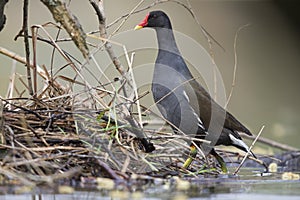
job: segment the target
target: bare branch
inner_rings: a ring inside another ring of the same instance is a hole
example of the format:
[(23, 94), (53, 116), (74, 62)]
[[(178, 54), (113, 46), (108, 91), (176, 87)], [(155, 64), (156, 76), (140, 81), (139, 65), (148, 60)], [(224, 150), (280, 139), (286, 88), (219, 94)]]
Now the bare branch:
[[(94, 0), (90, 0), (90, 2), (96, 12), (98, 18), (99, 24), (100, 37), (103, 38), (108, 39), (107, 33), (106, 30), (106, 18), (103, 5), (103, 0)], [(125, 69), (118, 58), (117, 57), (112, 47), (112, 45), (108, 40), (104, 40), (103, 42), (105, 46), (105, 48), (111, 59), (116, 68), (121, 75), (124, 76), (126, 75), (126, 71)]]
[(23, 9), (23, 24), (22, 29), (20, 32), (20, 33), (24, 32), (24, 42), (25, 46), (26, 62), (27, 74), (28, 86), (29, 94), (32, 95), (33, 95), (32, 81), (31, 79), (30, 62), (30, 52), (29, 48), (28, 31), (28, 0), (24, 0)]
[(81, 26), (81, 25), (75, 15), (73, 15), (67, 7), (64, 1), (58, 0), (41, 0), (41, 2), (45, 4), (48, 8), (52, 14), (55, 21), (60, 23), (68, 33), (72, 39), (73, 41), (81, 52), (84, 57), (84, 58), (88, 58), (89, 52), (86, 42), (86, 35)]

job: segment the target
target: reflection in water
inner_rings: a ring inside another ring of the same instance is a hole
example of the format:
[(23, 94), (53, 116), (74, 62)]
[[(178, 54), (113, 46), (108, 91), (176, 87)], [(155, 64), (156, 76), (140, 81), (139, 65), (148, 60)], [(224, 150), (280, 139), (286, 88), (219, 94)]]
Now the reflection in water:
[(240, 199), (245, 200), (250, 199), (265, 200), (266, 198), (275, 199), (285, 199), (290, 200), (299, 199), (300, 191), (300, 184), (299, 180), (293, 181), (281, 181), (281, 174), (268, 174), (262, 177), (256, 175), (249, 169), (244, 169), (239, 176), (233, 177), (226, 175), (216, 178), (195, 178), (190, 181), (190, 188), (181, 190), (177, 188), (175, 183), (174, 178), (167, 180), (158, 179), (152, 183), (144, 184), (142, 190), (141, 185), (131, 186), (131, 192), (126, 191), (119, 189), (108, 190), (93, 188), (77, 188), (75, 192), (71, 194), (56, 194), (55, 190), (49, 188), (41, 187), (34, 192), (41, 193), (40, 195), (31, 194), (13, 195), (4, 195), (0, 196), (0, 199), (11, 200), (17, 199), (20, 200), (34, 200), (75, 199), (81, 200), (88, 199), (100, 200), (113, 199), (139, 199), (143, 200), (150, 199), (154, 200), (159, 199), (211, 199), (221, 200), (222, 199)]

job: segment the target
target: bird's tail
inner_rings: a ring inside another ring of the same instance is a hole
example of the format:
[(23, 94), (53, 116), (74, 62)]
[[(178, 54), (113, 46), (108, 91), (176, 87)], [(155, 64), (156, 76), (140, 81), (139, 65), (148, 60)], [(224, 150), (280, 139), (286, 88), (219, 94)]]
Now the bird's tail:
[(241, 150), (245, 152), (247, 152), (252, 156), (255, 158), (257, 158), (254, 153), (253, 153), (245, 142), (240, 138), (238, 138), (231, 134), (229, 134), (229, 136), (232, 142), (232, 145)]

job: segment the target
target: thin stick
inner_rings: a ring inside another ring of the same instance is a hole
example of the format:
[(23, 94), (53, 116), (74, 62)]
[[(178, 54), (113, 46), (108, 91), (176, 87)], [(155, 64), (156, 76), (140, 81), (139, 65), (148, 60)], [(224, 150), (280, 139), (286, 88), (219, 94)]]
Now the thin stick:
[(190, 0), (187, 0), (188, 8), (189, 11), (193, 17), (196, 22), (199, 26), (202, 33), (206, 39), (209, 45), (209, 53), (211, 57), (211, 59), (213, 66), (213, 74), (214, 88), (214, 92), (213, 99), (216, 100), (217, 100), (217, 73), (216, 75), (217, 66), (215, 60), (214, 54), (212, 46), (212, 40), (219, 46), (224, 50), (224, 48), (212, 37), (209, 33), (202, 25), (199, 20), (194, 13), (191, 5), (189, 1)]
[(33, 91), (31, 78), (30, 61), (30, 52), (29, 48), (28, 31), (28, 0), (24, 0), (23, 11), (23, 26), (21, 31), (19, 33), (24, 32), (24, 38), (25, 48), (26, 60), (27, 76), (28, 84), (29, 94), (32, 95), (33, 95)]
[(252, 143), (245, 155), (242, 161), (233, 174), (235, 175), (237, 174), (244, 163), (250, 152), (256, 142), (260, 136), (265, 126), (266, 125), (263, 125), (260, 130), (257, 136), (253, 142)]
[(116, 181), (118, 181), (122, 182), (124, 180), (120, 178), (113, 169), (110, 168), (106, 163), (99, 159), (96, 159), (97, 164), (103, 168), (110, 176), (110, 177)]
[[(286, 144), (283, 144), (267, 138), (261, 137), (258, 140), (258, 142), (265, 144), (272, 147), (277, 148), (284, 151), (300, 151), (300, 149), (298, 148), (293, 147)], [(243, 134), (243, 137), (250, 138), (250, 139), (254, 139), (256, 137), (255, 135), (249, 136), (250, 135)]]
[[(0, 47), (0, 54), (2, 54), (11, 58), (23, 64), (26, 64), (26, 59), (23, 57), (9, 50), (2, 47)], [(43, 69), (38, 65), (36, 65), (36, 69), (39, 76), (45, 80), (47, 82), (51, 81), (47, 75), (47, 74), (44, 69)], [(58, 83), (53, 80), (52, 83), (57, 87), (61, 88), (62, 86)], [(31, 68), (33, 68), (33, 65), (30, 65)]]
[(37, 95), (37, 70), (36, 68), (37, 64), (36, 59), (37, 61), (37, 54), (36, 56), (37, 46), (36, 48), (37, 40), (36, 28), (34, 27), (31, 28), (32, 34), (32, 39), (33, 55), (33, 80), (34, 94), (33, 94), (35, 98)]
[[(15, 83), (16, 67), (16, 62), (17, 61), (13, 60), (12, 66), (11, 77), (10, 75), (10, 80), (6, 96), (7, 99), (11, 99), (13, 96), (14, 87)], [(8, 110), (11, 110), (11, 105), (9, 103), (8, 107)]]
[[(98, 1), (98, 2), (94, 0), (90, 0), (90, 2), (96, 13), (98, 17), (99, 25), (99, 29), (101, 38), (108, 38), (106, 30), (106, 18), (103, 5), (103, 0)], [(115, 53), (110, 42), (104, 41), (103, 41), (105, 48), (111, 59), (114, 65), (118, 71), (121, 75), (125, 75), (126, 74), (126, 70), (123, 66), (118, 58)]]
[(141, 0), (129, 13), (123, 20), (119, 26), (110, 34), (109, 38), (116, 34), (124, 24), (127, 20), (136, 10), (145, 0)]
[(132, 84), (135, 97), (137, 99), (136, 101), (138, 114), (139, 120), (139, 124), (141, 128), (143, 128), (142, 117), (140, 102), (138, 97), (138, 93), (137, 89), (138, 90), (135, 80), (133, 72), (132, 64), (133, 64), (134, 57), (135, 53), (134, 52), (131, 54), (131, 58), (129, 60), (129, 56), (127, 50), (125, 46), (123, 46), (123, 51), (124, 49), (125, 54), (129, 69), (129, 72), (131, 76)]
[(225, 105), (225, 109), (227, 107), (232, 96), (234, 87), (235, 87), (236, 80), (237, 64), (237, 53), (236, 46), (239, 32), (243, 29), (250, 25), (251, 24), (246, 24), (240, 27), (239, 28), (236, 32), (234, 40), (234, 68), (233, 73), (232, 84), (230, 92), (227, 100)]

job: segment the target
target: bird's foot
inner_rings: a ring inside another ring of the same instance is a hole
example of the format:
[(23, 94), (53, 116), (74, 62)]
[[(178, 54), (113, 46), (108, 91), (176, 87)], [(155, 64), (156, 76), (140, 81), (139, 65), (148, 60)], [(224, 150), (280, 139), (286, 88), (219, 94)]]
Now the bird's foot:
[(228, 173), (228, 170), (226, 166), (226, 163), (220, 155), (213, 149), (212, 154), (216, 159), (220, 165), (221, 169), (224, 174)]
[(221, 166), (222, 173), (227, 174), (228, 172), (228, 171), (225, 161), (224, 163), (220, 163), (219, 161), (219, 163)]

